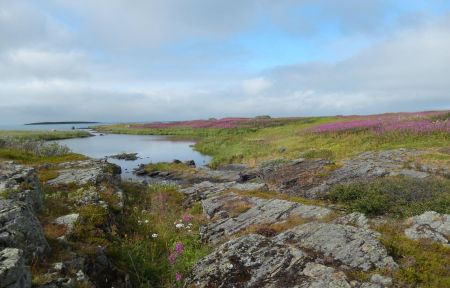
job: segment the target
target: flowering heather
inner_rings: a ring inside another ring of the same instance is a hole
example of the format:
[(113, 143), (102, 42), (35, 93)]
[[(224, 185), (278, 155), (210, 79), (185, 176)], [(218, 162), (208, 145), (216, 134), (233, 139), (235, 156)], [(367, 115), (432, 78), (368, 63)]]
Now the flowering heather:
[(168, 257), (168, 260), (171, 265), (173, 265), (175, 262), (177, 258), (177, 254), (175, 253), (170, 253)]

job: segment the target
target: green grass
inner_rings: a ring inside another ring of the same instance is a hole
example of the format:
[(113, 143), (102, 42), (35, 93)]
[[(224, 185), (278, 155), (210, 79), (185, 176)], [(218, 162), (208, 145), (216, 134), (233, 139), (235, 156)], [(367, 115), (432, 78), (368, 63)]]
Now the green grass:
[(23, 151), (15, 149), (5, 148), (0, 148), (0, 160), (13, 160), (20, 163), (25, 164), (36, 165), (48, 163), (61, 163), (66, 162), (83, 160), (87, 159), (87, 157), (79, 154), (71, 153), (63, 155), (53, 156), (39, 156)]
[[(200, 209), (196, 207), (191, 211), (185, 211), (182, 207), (183, 195), (177, 191), (174, 186), (157, 184), (147, 187), (125, 182), (122, 187), (126, 195), (126, 210), (121, 215), (119, 236), (115, 245), (110, 247), (109, 252), (116, 265), (130, 274), (134, 287), (165, 287), (182, 286), (182, 282), (175, 281), (175, 273), (180, 273), (185, 276), (197, 261), (210, 251), (209, 247), (201, 244), (199, 240), (198, 229), (203, 220)], [(179, 229), (175, 227), (175, 222), (179, 221), (186, 212), (193, 216), (191, 231), (183, 228)], [(169, 263), (168, 256), (174, 251), (176, 243), (183, 243), (184, 251), (178, 256), (173, 264)], [(158, 238), (153, 238), (151, 234), (157, 234)]]
[(10, 137), (18, 139), (31, 140), (43, 140), (47, 141), (52, 140), (60, 140), (64, 139), (77, 138), (88, 137), (92, 134), (86, 131), (14, 131), (0, 130), (0, 138), (6, 137)]
[(386, 215), (403, 218), (421, 214), (426, 211), (432, 210), (441, 213), (450, 214), (450, 180), (437, 178), (423, 179), (415, 179), (407, 177), (390, 177), (368, 182), (364, 182), (338, 185), (333, 188), (327, 197), (332, 201), (339, 203), (345, 207), (350, 212), (358, 211), (371, 216)]
[(429, 149), (446, 147), (450, 146), (450, 133), (438, 133), (423, 135), (419, 135), (411, 133), (388, 133), (382, 136), (376, 134), (371, 131), (351, 131), (336, 133), (326, 133), (322, 134), (309, 132), (307, 129), (321, 124), (340, 120), (335, 117), (315, 117), (298, 119), (274, 127), (252, 128), (206, 129), (179, 128), (159, 129), (145, 129), (131, 128), (127, 125), (102, 126), (98, 128), (100, 131), (113, 133), (136, 134), (171, 135), (191, 137), (197, 140), (195, 149), (202, 153), (213, 156), (210, 166), (215, 167), (223, 164), (243, 162), (251, 165), (255, 165), (263, 161), (277, 158), (292, 159), (303, 157), (323, 157), (338, 161), (348, 158), (365, 151), (375, 151), (400, 148)]
[(450, 287), (450, 248), (433, 242), (424, 240), (420, 241), (410, 240), (403, 235), (404, 228), (398, 223), (391, 223), (377, 228), (377, 230), (382, 233), (381, 241), (387, 249), (389, 253), (400, 266), (398, 270), (394, 272), (393, 276), (394, 282), (394, 287), (425, 287), (429, 288), (446, 287)]

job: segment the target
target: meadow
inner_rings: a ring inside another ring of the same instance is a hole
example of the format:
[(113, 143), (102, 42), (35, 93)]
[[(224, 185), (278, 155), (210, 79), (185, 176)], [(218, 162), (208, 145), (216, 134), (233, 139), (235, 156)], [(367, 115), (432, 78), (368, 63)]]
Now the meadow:
[(307, 117), (299, 118), (278, 118), (274, 119), (266, 118), (228, 118), (216, 120), (205, 120), (178, 122), (103, 126), (96, 127), (99, 131), (109, 133), (168, 135), (176, 137), (190, 137), (198, 140), (194, 148), (202, 153), (213, 156), (210, 166), (215, 167), (230, 163), (244, 163), (255, 165), (263, 161), (277, 158), (290, 159), (326, 154), (328, 158), (337, 161), (348, 158), (364, 151), (373, 151), (400, 148), (428, 149), (431, 154), (430, 158), (446, 158), (445, 153), (441, 153), (437, 150), (450, 146), (450, 111), (432, 111), (430, 112), (404, 113), (394, 113), (364, 116)]

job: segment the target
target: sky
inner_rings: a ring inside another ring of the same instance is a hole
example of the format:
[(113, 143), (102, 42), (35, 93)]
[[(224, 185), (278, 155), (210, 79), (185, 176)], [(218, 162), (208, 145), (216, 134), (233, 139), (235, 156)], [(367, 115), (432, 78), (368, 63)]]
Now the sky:
[(164, 121), (228, 117), (251, 117), (259, 115), (298, 116), (338, 115), (450, 109), (450, 1), (445, 0), (147, 0), (0, 0), (0, 124), (14, 124), (41, 121), (62, 121), (79, 120), (109, 122)]

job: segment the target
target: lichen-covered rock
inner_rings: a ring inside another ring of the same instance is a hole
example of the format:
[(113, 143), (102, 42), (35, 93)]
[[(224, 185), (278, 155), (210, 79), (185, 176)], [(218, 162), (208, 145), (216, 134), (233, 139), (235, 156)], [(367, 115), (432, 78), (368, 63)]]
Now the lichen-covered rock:
[(405, 235), (409, 238), (414, 240), (423, 239), (428, 239), (439, 242), (443, 244), (449, 245), (450, 231), (450, 215), (446, 214), (440, 214), (436, 212), (432, 211), (428, 211), (420, 215), (409, 218), (406, 222), (410, 227), (405, 230)]
[(9, 247), (22, 249), (24, 251), (24, 255), (27, 261), (31, 261), (35, 256), (39, 256), (49, 249), (48, 244), (44, 236), (41, 224), (33, 213), (30, 207), (25, 203), (13, 200), (0, 200), (0, 248), (4, 248)]
[(7, 162), (0, 162), (0, 190), (1, 198), (13, 199), (27, 203), (30, 207), (36, 211), (41, 208), (43, 200), (43, 196), (40, 185), (36, 173), (35, 169), (14, 163), (9, 161)]
[(97, 184), (103, 181), (111, 182), (111, 183), (119, 181), (120, 167), (114, 164), (109, 163), (103, 160), (86, 160), (84, 161), (69, 162), (58, 165), (59, 170), (59, 176), (47, 182), (48, 185), (54, 186), (74, 184), (78, 186), (81, 186), (89, 184)]
[(205, 181), (200, 183), (192, 185), (193, 186), (183, 189), (179, 190), (187, 196), (184, 205), (188, 206), (197, 201), (203, 200), (213, 196), (230, 189), (245, 191), (251, 191), (256, 190), (263, 191), (267, 190), (267, 185), (263, 183), (246, 183), (228, 182), (216, 183), (208, 181)]
[(218, 247), (215, 251), (198, 262), (187, 281), (187, 286), (192, 285), (199, 288), (206, 287), (274, 287), (351, 287), (347, 281), (345, 274), (325, 265), (315, 263), (309, 254), (294, 246), (275, 242), (273, 240), (260, 235), (251, 234), (228, 242)]
[(309, 198), (324, 198), (333, 185), (352, 182), (364, 181), (380, 177), (401, 175), (421, 179), (428, 177), (430, 173), (419, 170), (417, 167), (405, 168), (405, 163), (423, 153), (420, 151), (401, 149), (390, 150), (377, 152), (366, 152), (344, 162), (340, 165), (336, 165), (328, 160), (318, 159), (300, 159), (292, 161), (278, 163), (260, 168), (260, 176), (271, 185), (270, 187), (277, 191)]
[(21, 250), (13, 248), (6, 248), (0, 251), (0, 287), (5, 288), (26, 288), (31, 287), (31, 275), (29, 267), (25, 266), (25, 261)]
[(366, 229), (370, 228), (369, 227), (369, 221), (367, 217), (362, 213), (358, 212), (354, 212), (338, 218), (333, 221), (335, 223), (339, 224), (350, 225)]
[(238, 195), (234, 193), (228, 193), (228, 194), (216, 196), (202, 201), (203, 209), (208, 218), (215, 218), (217, 214), (220, 218), (201, 228), (201, 235), (203, 240), (213, 243), (220, 241), (223, 236), (229, 236), (244, 230), (248, 227), (255, 224), (271, 224), (277, 222), (281, 222), (292, 216), (296, 216), (307, 219), (318, 219), (326, 216), (332, 211), (323, 207), (308, 205), (277, 199), (263, 199), (255, 197), (249, 197)]
[(74, 214), (70, 214), (56, 218), (53, 222), (54, 224), (59, 225), (63, 225), (67, 227), (66, 231), (66, 235), (71, 233), (74, 227), (75, 222), (78, 220), (79, 216), (79, 214), (77, 213), (72, 213)]
[(311, 222), (306, 224), (300, 225), (283, 233), (276, 236), (276, 240), (296, 246), (305, 249), (310, 249), (325, 256), (330, 257), (348, 267), (360, 269), (366, 271), (376, 268), (381, 268), (396, 269), (397, 265), (392, 258), (388, 255), (386, 250), (377, 239), (379, 235), (371, 230), (358, 228), (353, 226), (337, 224)]

